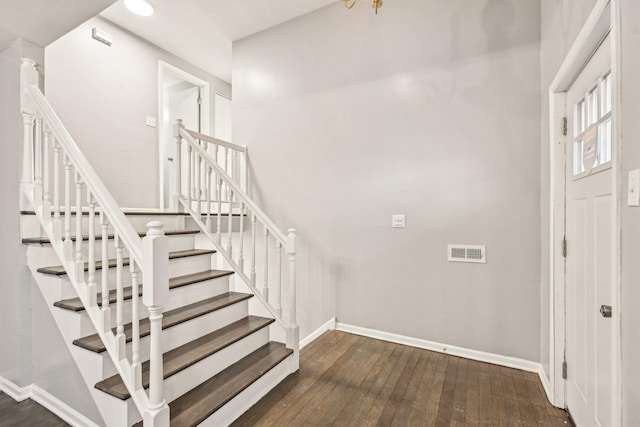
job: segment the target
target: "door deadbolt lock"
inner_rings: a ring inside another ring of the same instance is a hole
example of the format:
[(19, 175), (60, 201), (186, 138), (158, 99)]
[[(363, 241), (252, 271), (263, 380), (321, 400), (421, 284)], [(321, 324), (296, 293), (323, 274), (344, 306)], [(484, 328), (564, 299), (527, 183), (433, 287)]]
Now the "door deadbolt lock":
[(612, 307), (608, 305), (602, 305), (600, 309), (600, 312), (603, 317), (607, 318), (611, 318), (612, 316)]
[(168, 157), (167, 160), (171, 162), (175, 161), (174, 160), (174, 158), (172, 157)]

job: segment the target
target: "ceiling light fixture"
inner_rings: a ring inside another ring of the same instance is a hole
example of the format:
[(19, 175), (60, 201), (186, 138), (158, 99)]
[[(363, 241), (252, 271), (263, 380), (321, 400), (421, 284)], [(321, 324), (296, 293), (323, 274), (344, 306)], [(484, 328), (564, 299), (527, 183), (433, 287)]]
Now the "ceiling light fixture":
[(124, 4), (127, 9), (133, 13), (138, 15), (147, 17), (153, 15), (154, 9), (152, 5), (149, 1), (145, 0), (124, 0)]
[[(383, 4), (382, 0), (372, 0), (371, 5), (371, 7), (375, 9), (375, 12), (377, 16), (378, 10)], [(344, 4), (347, 9), (351, 9), (357, 2), (357, 0), (343, 0)]]

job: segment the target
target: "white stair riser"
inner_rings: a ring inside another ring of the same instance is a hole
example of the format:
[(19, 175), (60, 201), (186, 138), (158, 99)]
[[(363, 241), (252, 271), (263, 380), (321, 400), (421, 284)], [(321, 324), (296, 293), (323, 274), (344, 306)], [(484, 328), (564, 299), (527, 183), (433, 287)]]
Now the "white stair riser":
[(130, 426), (136, 423), (142, 419), (132, 399), (129, 399), (125, 401), (118, 399), (99, 390), (95, 389), (95, 392), (92, 392), (94, 399), (99, 406), (105, 408), (108, 414), (109, 419), (104, 419), (108, 427), (117, 427)]
[[(194, 256), (169, 260), (169, 277), (177, 277), (198, 272), (210, 270), (212, 265), (211, 254), (205, 254)], [(63, 282), (62, 286), (61, 299), (75, 298), (77, 296), (74, 289), (66, 275), (58, 276)], [(109, 269), (108, 278), (109, 284), (108, 288), (112, 290), (116, 288), (116, 279), (117, 273), (115, 267)], [(129, 266), (123, 266), (123, 270), (122, 279), (125, 287), (131, 286), (131, 279)], [(95, 280), (98, 291), (102, 291), (102, 270), (96, 270)], [(144, 282), (144, 278), (140, 273), (138, 279), (140, 284)], [(84, 272), (84, 280), (88, 281), (88, 272)]]
[(293, 355), (289, 356), (232, 399), (225, 405), (201, 423), (199, 426), (204, 427), (224, 427), (228, 426), (256, 403), (270, 391), (286, 378), (292, 371), (292, 364), (291, 360)]
[[(228, 276), (226, 276), (206, 281), (200, 282), (177, 288), (171, 289), (169, 301), (164, 307), (165, 312), (193, 303), (222, 294), (228, 291)], [(84, 335), (89, 335), (95, 333), (95, 331), (91, 332), (93, 327), (91, 321), (85, 311), (76, 313), (81, 317), (83, 323), (83, 327)], [(132, 318), (132, 299), (128, 299), (123, 301), (123, 316), (125, 323), (129, 323)], [(148, 312), (140, 297), (139, 304), (139, 312), (140, 318), (144, 318), (148, 317)], [(117, 319), (112, 314), (111, 319), (111, 326), (115, 328)], [(116, 303), (110, 303), (109, 306), (114, 313), (116, 309)]]
[(195, 364), (175, 375), (165, 380), (165, 395), (168, 402), (172, 401), (194, 388), (231, 365), (269, 342), (269, 335), (268, 328), (264, 328), (244, 338), (224, 349)]

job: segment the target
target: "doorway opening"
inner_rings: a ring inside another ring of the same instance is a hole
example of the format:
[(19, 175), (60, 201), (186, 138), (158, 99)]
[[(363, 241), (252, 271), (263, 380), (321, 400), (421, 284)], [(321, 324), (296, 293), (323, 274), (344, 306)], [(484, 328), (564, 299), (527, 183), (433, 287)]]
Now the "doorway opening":
[[(210, 133), (210, 100), (209, 83), (183, 70), (164, 62), (160, 60), (159, 65), (159, 136), (160, 210), (165, 211), (174, 211), (178, 210), (173, 196), (176, 192), (175, 185), (175, 151), (177, 147), (173, 129), (177, 119), (181, 119), (186, 128), (206, 134)], [(182, 171), (186, 171), (186, 165), (182, 165)], [(181, 156), (184, 162), (187, 156)]]

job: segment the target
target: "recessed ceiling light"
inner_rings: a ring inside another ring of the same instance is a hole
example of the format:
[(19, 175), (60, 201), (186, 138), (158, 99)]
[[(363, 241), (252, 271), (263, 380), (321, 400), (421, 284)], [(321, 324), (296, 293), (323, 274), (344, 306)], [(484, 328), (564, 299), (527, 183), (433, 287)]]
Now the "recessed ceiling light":
[(124, 0), (124, 5), (133, 13), (142, 16), (151, 16), (154, 12), (153, 6), (146, 0)]

